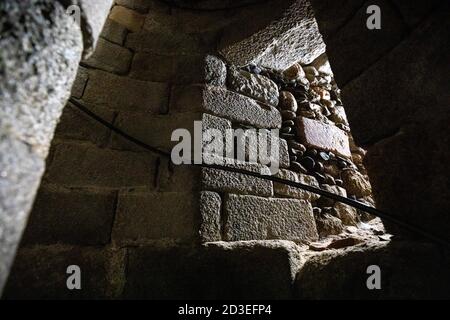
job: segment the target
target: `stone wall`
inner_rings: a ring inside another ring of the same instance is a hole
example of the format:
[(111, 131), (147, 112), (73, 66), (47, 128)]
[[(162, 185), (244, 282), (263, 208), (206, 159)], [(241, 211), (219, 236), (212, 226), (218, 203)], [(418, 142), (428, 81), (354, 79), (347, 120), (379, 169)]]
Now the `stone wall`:
[[(449, 5), (447, 1), (410, 2), (401, 0), (365, 2), (361, 1), (347, 2), (343, 5), (330, 1), (313, 1), (312, 4), (315, 10), (321, 32), (324, 36), (330, 61), (336, 74), (337, 83), (340, 85), (350, 124), (356, 141), (368, 147), (366, 162), (378, 208), (417, 225), (441, 237), (449, 238), (449, 209), (448, 185), (449, 169), (445, 159), (449, 159), (448, 146), (448, 108), (450, 98), (447, 86), (449, 73)], [(368, 30), (365, 25), (368, 15), (364, 12), (369, 4), (381, 6), (382, 30)], [(392, 233), (403, 234), (402, 230), (390, 225)], [(343, 18), (339, 21), (335, 20), (336, 12)]]
[[(56, 132), (47, 162), (47, 167), (8, 287), (6, 297), (24, 297), (21, 283), (29, 276), (35, 283), (35, 288), (27, 291), (29, 296), (62, 297), (99, 297), (108, 298), (134, 296), (139, 294), (131, 283), (138, 277), (137, 263), (148, 263), (147, 254), (157, 255), (168, 250), (188, 252), (193, 245), (197, 247), (193, 254), (203, 256), (210, 249), (199, 245), (204, 242), (279, 239), (301, 242), (318, 239), (309, 193), (289, 191), (268, 181), (212, 170), (170, 165), (167, 159), (141, 149), (101, 126), (69, 105), (64, 111)], [(242, 9), (227, 9), (211, 11), (183, 9), (178, 6), (169, 6), (162, 1), (117, 1), (110, 14), (93, 55), (82, 61), (72, 91), (72, 96), (106, 119), (132, 135), (162, 149), (169, 150), (175, 144), (169, 141), (173, 130), (179, 128), (193, 129), (193, 120), (203, 120), (204, 129), (211, 128), (280, 128), (282, 119), (278, 109), (278, 88), (268, 77), (262, 87), (248, 88), (258, 96), (244, 95), (231, 87), (232, 78), (224, 61), (215, 54), (220, 38), (232, 24), (242, 20)], [(59, 271), (64, 264), (78, 264), (92, 277), (87, 289), (80, 292), (65, 292)], [(281, 147), (283, 174), (292, 179), (310, 181), (285, 168), (289, 167), (288, 145), (282, 139)], [(264, 101), (264, 86), (271, 83), (274, 90), (270, 101)], [(261, 164), (244, 164), (244, 168), (251, 170), (265, 169)], [(29, 260), (41, 266), (27, 271), (25, 264)], [(53, 263), (49, 258), (56, 255), (61, 259)], [(50, 290), (40, 291), (44, 284)]]
[[(6, 292), (6, 297), (53, 297), (83, 297), (112, 298), (120, 294), (124, 283), (125, 257), (131, 246), (149, 244), (184, 243), (191, 244), (199, 241), (199, 196), (197, 191), (200, 173), (189, 168), (169, 166), (167, 160), (137, 148), (67, 105), (58, 126), (47, 161), (47, 167), (21, 247)], [(204, 82), (206, 78), (201, 73), (207, 46), (203, 47), (203, 38), (210, 35), (198, 25), (190, 25), (190, 13), (173, 9), (158, 1), (118, 1), (111, 11), (94, 54), (81, 62), (77, 77), (72, 90), (72, 95), (108, 121), (112, 122), (131, 134), (161, 148), (169, 149), (171, 132), (175, 129), (192, 125), (192, 119), (201, 119), (201, 113), (196, 111), (182, 112), (170, 106), (176, 104), (171, 98), (181, 88), (190, 83)], [(93, 282), (83, 283), (86, 289), (80, 292), (69, 292), (62, 281), (67, 265), (79, 264)], [(28, 277), (35, 283), (34, 290), (25, 290), (22, 286)], [(179, 23), (184, 23), (185, 33), (177, 36)], [(21, 269), (31, 264), (33, 268), (27, 271)]]
[[(223, 298), (283, 299), (294, 298), (338, 298), (343, 296), (377, 298), (384, 295), (365, 295), (365, 268), (370, 263), (389, 266), (382, 276), (392, 282), (406, 283), (422, 269), (405, 272), (405, 261), (414, 261), (416, 253), (425, 254), (431, 248), (420, 243), (417, 250), (405, 250), (411, 243), (390, 245), (379, 221), (321, 197), (261, 179), (215, 170), (170, 165), (168, 159), (139, 148), (69, 106), (65, 110), (53, 141), (45, 175), (6, 290), (5, 298), (93, 298), (97, 299), (136, 298), (218, 299)], [(338, 89), (331, 72), (311, 9), (306, 1), (269, 1), (209, 2), (142, 0), (116, 0), (93, 55), (82, 61), (71, 95), (92, 110), (128, 133), (154, 146), (167, 150), (175, 144), (169, 140), (173, 130), (184, 127), (193, 132), (193, 120), (203, 120), (204, 129), (280, 129), (280, 177), (298, 181), (370, 202), (370, 187), (362, 161), (366, 153), (353, 142)], [(81, 267), (83, 290), (66, 290), (66, 267), (74, 264)], [(433, 280), (430, 284), (421, 281), (415, 288), (427, 297), (446, 296), (446, 291)], [(393, 288), (386, 297), (411, 297), (408, 285)], [(268, 167), (261, 163), (236, 165), (247, 170), (268, 172)], [(425, 263), (423, 270), (441, 274), (442, 269)], [(445, 255), (431, 245), (434, 257), (447, 261)], [(326, 281), (316, 283), (318, 269)], [(360, 220), (366, 222), (363, 229), (359, 227)], [(337, 286), (333, 292), (330, 283)]]

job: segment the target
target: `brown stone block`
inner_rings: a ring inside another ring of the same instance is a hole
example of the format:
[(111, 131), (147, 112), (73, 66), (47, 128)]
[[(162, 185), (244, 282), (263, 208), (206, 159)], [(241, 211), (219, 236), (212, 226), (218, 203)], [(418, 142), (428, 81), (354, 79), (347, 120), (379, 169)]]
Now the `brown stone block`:
[[(318, 300), (349, 299), (359, 300), (364, 299), (383, 300), (410, 299), (414, 300), (421, 299), (450, 299), (448, 285), (450, 281), (449, 272), (450, 263), (447, 253), (438, 246), (428, 243), (419, 242), (395, 241), (388, 242), (374, 242), (341, 249), (324, 251), (313, 255), (303, 264), (297, 276), (295, 287), (295, 299)], [(372, 265), (379, 266), (381, 273), (380, 284), (382, 290), (368, 290), (367, 283), (369, 276), (375, 273), (368, 273), (368, 268)]]
[(122, 6), (114, 6), (108, 18), (124, 26), (128, 29), (133, 32), (137, 32), (141, 30), (143, 24), (145, 19), (145, 15), (143, 15), (138, 12)]
[[(108, 128), (102, 125), (69, 103), (64, 109), (55, 133), (55, 137), (60, 137), (79, 140), (87, 140), (99, 145), (104, 145), (110, 137), (111, 130)], [(90, 106), (89, 109), (97, 114), (108, 122), (112, 122), (114, 118), (114, 112), (105, 108)]]
[(335, 126), (323, 123), (315, 120), (302, 117), (297, 117), (297, 125), (298, 131), (303, 143), (310, 147), (322, 150), (331, 151), (344, 157), (351, 158), (351, 154), (350, 150), (348, 137), (346, 133)]
[[(278, 195), (300, 199), (309, 201), (313, 201), (317, 200), (320, 196), (316, 194), (295, 187), (289, 186), (285, 184), (274, 182), (274, 191), (276, 195)], [(314, 187), (319, 188), (319, 184), (314, 176), (307, 175), (284, 169), (280, 169), (276, 176), (277, 177), (291, 181), (306, 184)]]
[(46, 174), (45, 179), (51, 183), (59, 184), (69, 186), (92, 186), (111, 187), (154, 186), (156, 162), (157, 157), (148, 153), (140, 153), (120, 151), (98, 148), (87, 143), (65, 143), (56, 146), (52, 162)]
[(266, 198), (254, 196), (240, 195), (235, 195), (231, 194), (226, 197), (224, 203), (224, 211), (226, 215), (225, 230), (225, 240), (230, 241), (255, 240), (278, 239), (297, 241), (312, 241), (317, 240), (318, 236), (311, 205), (308, 201), (303, 200), (280, 198)]
[(204, 242), (220, 241), (222, 237), (221, 236), (221, 207), (222, 201), (220, 195), (217, 193), (206, 191), (202, 191), (200, 194), (200, 207), (201, 223), (199, 233), (200, 233), (201, 241)]
[(199, 207), (198, 203), (199, 193), (181, 192), (153, 192), (143, 189), (141, 190), (124, 190), (120, 192), (112, 238), (114, 242), (120, 245), (142, 244), (151, 243), (157, 241), (171, 241), (192, 243), (199, 240)]

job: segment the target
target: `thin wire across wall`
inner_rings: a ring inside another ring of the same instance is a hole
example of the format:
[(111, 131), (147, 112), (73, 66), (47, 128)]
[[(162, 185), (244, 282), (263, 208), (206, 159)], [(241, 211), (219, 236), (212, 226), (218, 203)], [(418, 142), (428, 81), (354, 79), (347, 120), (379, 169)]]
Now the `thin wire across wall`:
[[(284, 179), (270, 175), (263, 175), (257, 172), (248, 171), (244, 169), (216, 164), (198, 164), (192, 163), (187, 165), (220, 170), (235, 173), (251, 176), (261, 179), (279, 183), (304, 190), (345, 204), (378, 217), (396, 225), (408, 231), (426, 238), (436, 243), (444, 246), (450, 249), (450, 242), (443, 238), (433, 234), (418, 226), (393, 215), (379, 210), (356, 200), (338, 195), (316, 187), (305, 184)], [(167, 151), (159, 149), (144, 142), (130, 135), (90, 110), (80, 102), (71, 97), (69, 105), (73, 106), (101, 124), (127, 140), (150, 152), (158, 154), (171, 160), (171, 153)]]

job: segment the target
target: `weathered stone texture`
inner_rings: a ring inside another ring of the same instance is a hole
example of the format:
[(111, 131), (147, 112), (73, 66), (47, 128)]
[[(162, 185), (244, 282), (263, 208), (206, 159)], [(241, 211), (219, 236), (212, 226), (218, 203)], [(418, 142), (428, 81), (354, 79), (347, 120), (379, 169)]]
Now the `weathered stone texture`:
[(303, 117), (299, 117), (297, 120), (297, 127), (301, 139), (307, 146), (321, 150), (331, 151), (344, 157), (351, 158), (351, 154), (350, 150), (348, 137), (346, 133), (342, 130), (333, 125), (326, 124), (322, 122)]
[[(295, 187), (289, 186), (285, 184), (274, 182), (274, 191), (276, 195), (286, 196), (288, 197), (297, 198), (302, 200), (313, 201), (317, 200), (320, 196), (316, 194)], [(284, 169), (280, 169), (280, 171), (276, 175), (277, 177), (291, 181), (306, 184), (315, 187), (319, 188), (319, 184), (316, 179), (316, 178), (310, 175), (307, 175)]]
[[(321, 189), (322, 189), (329, 192), (343, 197), (347, 197), (347, 193), (345, 189), (339, 186), (335, 185), (321, 184)], [(319, 200), (318, 199), (318, 203), (324, 207), (332, 207), (335, 202), (335, 200), (325, 197), (321, 196)]]
[(128, 276), (124, 291), (124, 298), (169, 299), (287, 299), (292, 297), (292, 283), (297, 269), (302, 260), (297, 247), (292, 242), (286, 241), (232, 242), (231, 243), (219, 242), (196, 248), (188, 247), (167, 247), (155, 248), (147, 247), (130, 249), (127, 269)]
[(233, 67), (229, 68), (228, 77), (228, 84), (231, 89), (236, 92), (248, 96), (257, 100), (263, 103), (277, 107), (279, 100), (279, 94), (277, 85), (271, 80), (265, 76), (252, 74), (246, 71), (239, 71)]
[(67, 5), (70, 3), (80, 6), (81, 10), (81, 29), (83, 36), (84, 49), (83, 53), (83, 57), (86, 58), (93, 52), (96, 47), (98, 39), (110, 10), (113, 0), (100, 0), (96, 1), (88, 0), (61, 0), (59, 1)]
[(201, 168), (188, 165), (182, 165), (176, 166), (171, 163), (169, 159), (161, 159), (161, 162), (158, 167), (159, 171), (158, 180), (158, 190), (164, 192), (182, 192), (199, 191), (201, 184)]
[(347, 169), (341, 173), (341, 177), (343, 181), (345, 189), (346, 189), (348, 194), (353, 195), (359, 198), (362, 198), (366, 196), (370, 196), (372, 193), (371, 187), (369, 182), (361, 173), (356, 170), (351, 169)]
[(224, 210), (226, 217), (224, 238), (229, 241), (252, 240), (281, 239), (299, 241), (299, 242), (315, 240), (318, 238), (315, 222), (313, 217), (311, 204), (305, 200), (265, 198), (253, 196), (233, 195), (227, 195), (224, 202)]
[[(179, 129), (187, 129), (191, 134), (192, 140), (194, 137), (194, 121), (201, 121), (201, 113), (186, 113), (156, 116), (147, 114), (148, 113), (124, 111), (119, 113), (115, 121), (115, 125), (134, 137), (150, 145), (169, 152), (173, 146), (179, 143), (178, 141), (171, 141), (171, 137), (174, 130)], [(119, 135), (113, 132), (111, 147), (117, 149), (131, 150), (139, 152), (148, 152), (141, 147), (125, 139)]]
[(336, 202), (333, 207), (333, 209), (332, 214), (336, 216), (346, 225), (350, 225), (355, 226), (358, 224), (359, 220), (357, 209), (351, 206), (347, 205), (344, 204), (340, 202)]
[(60, 243), (80, 245), (96, 245), (107, 244), (110, 240), (111, 231), (115, 208), (116, 194), (114, 191), (91, 188), (85, 189), (79, 189), (61, 188), (54, 186), (45, 185), (40, 188), (22, 240), (22, 245), (39, 244), (51, 244)]
[(233, 136), (236, 136), (236, 143), (235, 147), (239, 159), (244, 158), (246, 162), (257, 163), (273, 167), (285, 168), (289, 168), (290, 163), (288, 149), (287, 141), (280, 138), (277, 134), (272, 135), (271, 131), (260, 132), (253, 129), (238, 129), (233, 132)]
[(344, 227), (342, 222), (340, 219), (329, 214), (322, 214), (315, 217), (315, 220), (318, 233), (321, 238), (325, 238), (331, 235), (337, 235), (343, 232)]
[(147, 190), (140, 190), (132, 191), (124, 190), (119, 196), (117, 211), (112, 237), (114, 242), (119, 245), (142, 244), (150, 243), (156, 241), (172, 241), (190, 243), (198, 241), (199, 235), (199, 219), (198, 194), (186, 192), (182, 193), (168, 192), (150, 192)]
[(71, 96), (75, 98), (79, 99), (83, 96), (84, 92), (89, 76), (88, 72), (85, 68), (81, 67), (79, 67), (78, 72), (72, 87), (71, 92)]
[(260, 105), (255, 100), (220, 87), (210, 86), (180, 86), (174, 88), (171, 97), (171, 104), (170, 109), (173, 111), (183, 112), (190, 111), (204, 111), (212, 114), (216, 116), (226, 118), (233, 122), (250, 125), (259, 128), (277, 128), (281, 127), (281, 116), (278, 110), (273, 107)]
[(284, 70), (296, 62), (308, 64), (325, 51), (325, 47), (318, 29), (309, 1), (301, 0), (291, 1), (280, 0), (266, 2), (243, 9), (230, 27), (226, 28), (220, 44), (219, 50), (227, 60), (238, 66), (244, 66), (252, 62), (257, 62), (263, 66), (280, 70)]
[(222, 201), (220, 195), (217, 193), (206, 191), (202, 191), (200, 194), (200, 210), (201, 220), (200, 231), (199, 231), (201, 240), (202, 242), (221, 241), (221, 205)]
[[(273, 183), (270, 181), (255, 177), (243, 174), (208, 168), (202, 168), (202, 187), (207, 190), (245, 194), (251, 194), (265, 196), (273, 196)], [(228, 166), (264, 174), (270, 174), (268, 167), (258, 164), (238, 163), (236, 164), (228, 164)]]
[(174, 32), (169, 35), (166, 32), (148, 32), (132, 33), (128, 35), (125, 44), (129, 48), (134, 51), (138, 52), (140, 51), (169, 56), (172, 55), (182, 55), (205, 54), (211, 51), (215, 42), (215, 37), (209, 37), (195, 34), (191, 35)]

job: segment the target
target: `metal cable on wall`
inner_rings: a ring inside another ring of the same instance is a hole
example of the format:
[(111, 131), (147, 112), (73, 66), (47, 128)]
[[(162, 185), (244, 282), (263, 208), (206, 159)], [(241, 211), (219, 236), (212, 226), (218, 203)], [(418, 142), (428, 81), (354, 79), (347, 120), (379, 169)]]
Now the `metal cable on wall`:
[[(259, 173), (238, 168), (215, 164), (205, 164), (188, 164), (190, 165), (205, 168), (209, 168), (256, 177), (260, 179), (266, 180), (283, 184), (317, 194), (324, 197), (340, 202), (378, 217), (396, 225), (410, 232), (414, 233), (443, 246), (450, 249), (450, 242), (419, 227), (389, 213), (384, 212), (353, 199), (345, 197), (305, 184), (284, 179), (270, 175), (263, 175)], [(76, 108), (122, 137), (144, 149), (170, 159), (171, 153), (165, 150), (161, 150), (142, 141), (128, 134), (109, 122), (105, 120), (90, 110), (80, 102), (71, 97), (69, 100), (71, 106)]]

